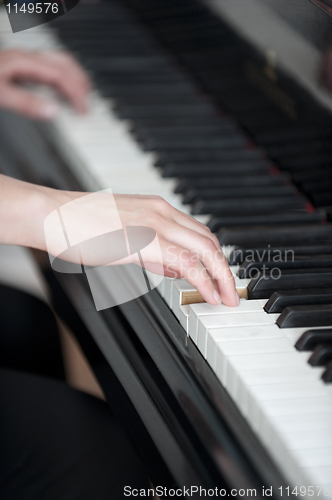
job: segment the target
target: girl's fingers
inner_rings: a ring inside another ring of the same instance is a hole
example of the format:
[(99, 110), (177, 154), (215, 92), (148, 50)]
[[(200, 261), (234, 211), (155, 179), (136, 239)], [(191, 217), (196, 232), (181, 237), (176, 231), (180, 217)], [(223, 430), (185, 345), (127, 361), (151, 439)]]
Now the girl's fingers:
[(33, 95), (28, 92), (23, 90), (16, 86), (7, 84), (8, 85), (0, 85), (0, 107), (11, 110), (31, 118), (46, 120), (54, 117), (58, 109), (56, 104), (51, 101), (44, 100)]
[(222, 252), (221, 249), (217, 249), (213, 241), (208, 237), (184, 227), (170, 223), (164, 225), (164, 236), (170, 241), (176, 245), (185, 249), (179, 256), (183, 259), (187, 258), (186, 254), (191, 255), (191, 261), (195, 257), (196, 261), (200, 261), (206, 269), (211, 278), (216, 281), (222, 300), (226, 305), (233, 306), (238, 305), (239, 301), (235, 286), (234, 278), (229, 268), (227, 261)]
[[(70, 55), (58, 52), (52, 53), (35, 53), (12, 50), (14, 51), (6, 51), (6, 54), (2, 54), (3, 61), (1, 66), (0, 79), (9, 86), (16, 89), (15, 80), (28, 80), (51, 85), (61, 92), (74, 106), (79, 111), (86, 111), (86, 101), (88, 93), (90, 90), (90, 82), (86, 73)], [(33, 106), (33, 100), (31, 96), (31, 106)]]

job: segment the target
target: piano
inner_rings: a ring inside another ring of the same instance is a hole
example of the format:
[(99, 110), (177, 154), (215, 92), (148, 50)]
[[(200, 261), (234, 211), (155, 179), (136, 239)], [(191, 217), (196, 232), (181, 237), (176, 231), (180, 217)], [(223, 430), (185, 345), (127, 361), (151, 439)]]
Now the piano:
[[(322, 62), (330, 50), (332, 21), (326, 12), (306, 0), (139, 0), (105, 0), (82, 4), (54, 22), (13, 35), (3, 8), (0, 19), (1, 47), (66, 48), (72, 51), (89, 71), (95, 86), (87, 117), (78, 116), (64, 105), (54, 123), (36, 123), (3, 111), (0, 115), (0, 169), (5, 174), (62, 189), (96, 191), (112, 187), (113, 192), (157, 194), (179, 209), (207, 224), (218, 236), (233, 273), (241, 299), (238, 309), (205, 304), (194, 288), (184, 280), (165, 279), (154, 290), (132, 301), (97, 313), (85, 275), (53, 273), (46, 255), (33, 252), (51, 289), (54, 310), (73, 330), (101, 385), (111, 409), (123, 425), (160, 496), (179, 490), (183, 497), (232, 496), (237, 498), (332, 497), (332, 99), (322, 80)], [(314, 2), (328, 8), (329, 0)]]

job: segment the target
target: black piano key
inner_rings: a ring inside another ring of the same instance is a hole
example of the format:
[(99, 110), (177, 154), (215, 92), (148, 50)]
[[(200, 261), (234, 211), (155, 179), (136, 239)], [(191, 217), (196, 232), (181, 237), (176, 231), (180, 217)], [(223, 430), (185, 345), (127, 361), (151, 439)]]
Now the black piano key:
[(292, 185), (276, 186), (266, 185), (268, 186), (239, 186), (219, 188), (211, 188), (207, 189), (201, 188), (189, 189), (185, 194), (183, 198), (183, 203), (187, 204), (191, 204), (199, 200), (214, 200), (212, 201), (222, 200), (230, 198), (237, 198), (239, 197), (248, 198), (275, 197), (287, 196), (292, 194), (296, 195), (297, 191), (296, 187)]
[(327, 166), (322, 168), (315, 168), (311, 170), (305, 170), (296, 172), (292, 172), (291, 176), (294, 182), (297, 184), (303, 185), (304, 183), (308, 183), (325, 180), (329, 181), (332, 177), (332, 168)]
[(324, 167), (332, 165), (332, 156), (331, 152), (323, 152), (321, 153), (312, 153), (287, 157), (281, 158), (278, 159), (278, 164), (284, 169), (294, 173), (304, 170), (308, 169), (312, 169)]
[(323, 193), (327, 191), (332, 192), (332, 171), (331, 169), (330, 178), (326, 175), (320, 178), (320, 177), (315, 180), (312, 178), (310, 182), (303, 182), (301, 185), (302, 190), (307, 193), (319, 193), (323, 192)]
[(297, 305), (324, 304), (332, 304), (332, 289), (327, 288), (325, 289), (291, 290), (287, 291), (274, 292), (265, 305), (264, 309), (268, 314), (275, 313), (280, 313), (287, 307)]
[(332, 205), (332, 195), (331, 191), (328, 191), (324, 192), (316, 193), (312, 193), (309, 195), (309, 199), (318, 207), (324, 207)]
[[(215, 176), (221, 174), (229, 176), (239, 176), (248, 172), (254, 175), (261, 173), (266, 175), (270, 172), (271, 168), (270, 164), (265, 160), (243, 161), (220, 160), (218, 161), (211, 161), (191, 163), (175, 163), (166, 164), (162, 169), (162, 177), (179, 177), (190, 174), (193, 177), (201, 177), (203, 171), (208, 176)], [(189, 153), (194, 156), (193, 152)]]
[(303, 333), (296, 343), (295, 348), (300, 351), (311, 351), (315, 349), (317, 345), (329, 343), (332, 344), (332, 329), (312, 329)]
[(251, 111), (247, 113), (242, 114), (239, 120), (242, 126), (250, 133), (256, 133), (260, 131), (265, 131), (268, 129), (283, 128), (289, 126), (290, 120), (282, 113), (278, 111), (274, 110), (261, 110), (255, 112)]
[(244, 148), (248, 140), (247, 138), (240, 134), (227, 134), (229, 135), (217, 136), (209, 135), (197, 137), (193, 136), (194, 137), (189, 136), (149, 138), (142, 143), (143, 149), (147, 151), (160, 151), (185, 150), (191, 150), (193, 151), (203, 149), (223, 149)]
[(251, 280), (247, 288), (248, 296), (249, 299), (262, 299), (269, 298), (274, 292), (298, 289), (329, 288), (332, 288), (332, 269), (300, 270), (302, 271), (287, 270), (279, 271), (276, 266), (276, 270), (266, 273), (261, 273)]
[(219, 124), (206, 125), (202, 124), (202, 125), (193, 123), (192, 125), (178, 125), (155, 127), (142, 127), (134, 131), (136, 138), (140, 141), (144, 141), (149, 138), (170, 137), (174, 136), (178, 137), (187, 136), (194, 137), (198, 136), (230, 134), (237, 132), (236, 125), (230, 120), (220, 120)]
[[(207, 125), (218, 125), (220, 122), (220, 117), (202, 116), (196, 122), (191, 116), (159, 116), (155, 117), (147, 117), (135, 118), (135, 120), (131, 122), (130, 127), (131, 131), (134, 133), (144, 127), (150, 127), (158, 128), (162, 127), (183, 126), (189, 126), (195, 123), (199, 123), (200, 126)], [(180, 154), (180, 161), (181, 159), (181, 152), (170, 152), (176, 156)], [(262, 153), (260, 153), (260, 157), (262, 157)]]
[(153, 84), (148, 84), (143, 85), (138, 83), (126, 84), (120, 85), (112, 82), (105, 78), (105, 84), (107, 87), (117, 99), (125, 98), (129, 98), (133, 95), (137, 96), (146, 97), (156, 96), (157, 97), (165, 95), (169, 96), (173, 96), (193, 94), (197, 96), (197, 90), (192, 81), (176, 81), (165, 84), (162, 82), (156, 82)]
[(332, 344), (323, 344), (317, 346), (312, 354), (309, 359), (308, 362), (311, 366), (323, 366), (331, 362), (332, 358)]
[(111, 97), (117, 101), (113, 106), (113, 108), (116, 112), (126, 106), (146, 105), (147, 106), (155, 105), (157, 106), (161, 105), (192, 104), (197, 104), (204, 101), (203, 97), (190, 93), (186, 93), (184, 96), (181, 92), (177, 94), (173, 93), (157, 93), (149, 95), (140, 93), (138, 95), (133, 88), (131, 95), (119, 98), (114, 92), (112, 88), (109, 88), (106, 84), (101, 87), (104, 97)]
[(281, 159), (284, 157), (297, 156), (298, 154), (302, 155), (306, 153), (312, 153), (326, 151), (330, 152), (332, 148), (331, 139), (327, 139), (324, 141), (319, 140), (313, 141), (297, 142), (293, 142), (289, 144), (283, 144), (275, 146), (269, 148), (269, 156), (274, 159)]
[(205, 72), (201, 69), (198, 70), (198, 74), (200, 75), (205, 88), (208, 91), (212, 91), (215, 96), (217, 101), (223, 102), (223, 94), (235, 89), (238, 91), (247, 92), (250, 85), (241, 78), (241, 74), (233, 67), (226, 66), (223, 72), (219, 73), (211, 71)]
[(297, 141), (325, 138), (332, 135), (332, 130), (325, 128), (310, 125), (304, 126), (297, 125), (292, 127), (285, 127), (273, 130), (273, 129), (261, 131), (254, 134), (254, 138), (258, 143), (266, 146), (270, 146), (275, 144), (286, 143)]
[(173, 119), (177, 117), (190, 117), (194, 119), (200, 120), (201, 117), (207, 117), (214, 116), (214, 111), (211, 105), (204, 103), (199, 104), (154, 105), (127, 105), (120, 108), (116, 109), (118, 116), (123, 119), (149, 118), (172, 117)]
[[(242, 50), (243, 46), (240, 42), (236, 44), (231, 46), (225, 47), (220, 47), (212, 49), (204, 50), (199, 50), (192, 52), (186, 52), (185, 54), (181, 54), (181, 60), (186, 64), (197, 71), (204, 71), (205, 75), (209, 71), (219, 72), (223, 73), (224, 67), (220, 65), (217, 69), (216, 67), (215, 60), (227, 60), (234, 65), (234, 60), (242, 54)], [(243, 75), (239, 68), (235, 65), (236, 68), (239, 75)]]
[(280, 210), (304, 209), (307, 203), (306, 198), (300, 195), (294, 196), (287, 195), (282, 197), (258, 198), (236, 198), (224, 200), (199, 200), (193, 205), (191, 213), (194, 215), (205, 214), (239, 214), (243, 213), (254, 214), (268, 212), (273, 212)]
[(285, 212), (266, 214), (246, 215), (246, 214), (235, 216), (216, 216), (211, 218), (207, 225), (212, 232), (216, 232), (223, 228), (233, 228), (237, 226), (258, 226), (283, 225), (287, 224), (291, 225), (300, 224), (320, 223), (326, 220), (326, 216), (325, 212), (318, 212), (309, 213), (303, 210), (299, 210), (299, 211)]
[(298, 246), (290, 243), (289, 246), (279, 246), (255, 247), (248, 248), (242, 247), (236, 247), (232, 252), (229, 258), (230, 265), (237, 265), (242, 263), (246, 258), (250, 258), (254, 260), (263, 260), (266, 258), (271, 261), (275, 258), (281, 260), (285, 260), (291, 258), (296, 255), (296, 256), (321, 255), (332, 254), (332, 241), (325, 241), (318, 244)]
[(267, 98), (261, 94), (251, 89), (248, 91), (244, 91), (241, 89), (237, 89), (227, 92), (223, 92), (216, 96), (216, 98), (226, 110), (235, 116), (254, 111), (259, 113), (260, 110), (273, 110), (273, 107), (270, 102)]
[(302, 305), (291, 306), (287, 307), (281, 314), (275, 323), (281, 328), (293, 328), (302, 327), (325, 326), (332, 325), (332, 303), (328, 304)]
[(294, 254), (288, 258), (282, 259), (283, 256), (275, 256), (274, 258), (267, 260), (253, 260), (248, 256), (240, 266), (237, 273), (239, 278), (250, 278), (256, 276), (254, 275), (263, 270), (268, 270), (277, 267), (281, 270), (288, 269), (305, 269), (332, 268), (332, 255), (297, 256)]
[(111, 78), (112, 83), (116, 85), (133, 86), (137, 84), (140, 85), (148, 85), (161, 84), (165, 85), (169, 84), (173, 85), (175, 83), (185, 83), (189, 80), (186, 76), (179, 73), (173, 73), (169, 72), (165, 73), (153, 73), (147, 74), (143, 73), (134, 75), (122, 73), (109, 75), (106, 69), (99, 70), (99, 71), (94, 73), (96, 74), (95, 78), (97, 82), (101, 84), (108, 85)]
[[(248, 173), (250, 176), (250, 166), (254, 163), (260, 165), (272, 166), (271, 162), (263, 157), (262, 153), (256, 149), (249, 149), (239, 148), (241, 149), (224, 150), (226, 149), (212, 150), (206, 149), (199, 151), (192, 151), (188, 150), (182, 151), (170, 151), (157, 154), (157, 158), (155, 162), (155, 166), (162, 166), (178, 164), (189, 167), (194, 164), (205, 162), (246, 162), (248, 165)], [(183, 171), (188, 174), (189, 172)]]
[(113, 75), (121, 76), (125, 82), (133, 81), (133, 78), (140, 78), (140, 74), (145, 79), (150, 75), (158, 74), (167, 77), (169, 73), (169, 64), (164, 61), (163, 58), (147, 57), (137, 57), (115, 58), (103, 57), (97, 54), (96, 56), (84, 59), (84, 64), (86, 68), (94, 73), (101, 73), (109, 75), (113, 80)]
[(331, 383), (332, 381), (332, 362), (329, 362), (327, 365), (326, 369), (322, 375), (322, 380), (326, 383)]
[(202, 176), (197, 178), (193, 178), (188, 175), (188, 177), (182, 178), (177, 185), (175, 189), (175, 193), (183, 193), (188, 190), (198, 188), (207, 189), (211, 188), (238, 187), (248, 186), (249, 187), (256, 186), (261, 186), (262, 190), (266, 186), (283, 186), (288, 184), (290, 179), (287, 175), (279, 174), (281, 175), (255, 175), (249, 176), (247, 175), (239, 177), (221, 175), (222, 173), (218, 176), (213, 177), (204, 175), (202, 171)]
[(314, 225), (304, 225), (295, 226), (267, 227), (237, 228), (229, 228), (221, 229), (218, 233), (218, 239), (222, 245), (233, 245), (247, 247), (247, 248), (260, 246), (262, 247), (267, 245), (276, 246), (284, 246), (289, 244), (292, 249), (292, 245), (303, 245), (317, 242), (319, 240), (332, 240), (332, 225), (328, 224)]

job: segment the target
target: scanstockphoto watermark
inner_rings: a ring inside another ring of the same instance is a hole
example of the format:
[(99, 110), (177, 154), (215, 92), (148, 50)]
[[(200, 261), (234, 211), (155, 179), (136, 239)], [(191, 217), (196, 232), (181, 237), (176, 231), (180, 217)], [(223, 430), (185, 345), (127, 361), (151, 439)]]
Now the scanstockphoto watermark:
[(247, 498), (263, 497), (272, 498), (297, 498), (301, 497), (324, 498), (330, 497), (331, 491), (331, 487), (319, 485), (297, 486), (281, 486), (277, 488), (270, 486), (268, 487), (263, 485), (261, 489), (251, 488), (237, 488), (227, 489), (215, 487), (216, 488), (207, 488), (195, 486), (186, 487), (170, 488), (159, 486), (155, 488), (141, 489), (133, 488), (130, 486), (124, 486), (124, 497), (148, 497), (155, 498), (156, 494), (160, 498), (172, 498), (176, 497), (181, 498), (223, 498), (228, 497)]
[[(158, 238), (155, 230), (146, 226), (123, 226), (119, 214), (111, 189), (85, 195), (63, 205), (49, 214), (44, 223), (45, 239), (51, 265), (55, 272), (70, 274), (85, 274), (89, 284), (95, 306), (98, 311), (128, 302), (147, 293), (160, 284), (164, 277), (164, 270), (161, 250)], [(153, 256), (153, 274), (144, 269), (147, 263), (151, 263), (151, 256)]]
[[(168, 488), (163, 486), (157, 486), (156, 488), (142, 489), (133, 488), (130, 486), (124, 486), (124, 497), (146, 497), (155, 498), (156, 494), (160, 498), (170, 498), (174, 497), (181, 498), (215, 498), (236, 497), (253, 498), (257, 496), (257, 491), (255, 488), (251, 489), (234, 489), (228, 490), (216, 487), (214, 488), (207, 488), (196, 486), (172, 488)], [(266, 496), (273, 496), (268, 493)], [(268, 491), (263, 489), (263, 493)]]
[(76, 6), (79, 2), (79, 0), (36, 0), (32, 1), (16, 0), (4, 0), (4, 2), (12, 30), (14, 33), (29, 29), (39, 25), (47, 23), (65, 14)]

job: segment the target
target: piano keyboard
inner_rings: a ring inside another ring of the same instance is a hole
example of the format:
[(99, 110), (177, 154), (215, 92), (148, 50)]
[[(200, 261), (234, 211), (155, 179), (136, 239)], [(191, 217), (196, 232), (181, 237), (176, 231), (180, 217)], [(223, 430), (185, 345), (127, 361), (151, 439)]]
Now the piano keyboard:
[[(74, 52), (90, 72), (96, 84), (88, 116), (78, 116), (64, 104), (54, 124), (54, 140), (87, 191), (110, 188), (115, 192), (158, 194), (177, 208), (205, 222), (217, 233), (232, 269), (241, 298), (238, 308), (205, 304), (192, 286), (184, 280), (164, 279), (158, 291), (227, 390), (249, 423), (266, 447), (291, 485), (321, 485), (332, 492), (332, 385), (325, 383), (332, 381), (332, 273), (332, 225), (327, 223), (325, 207), (332, 203), (329, 194), (322, 185), (332, 154), (330, 146), (331, 128), (306, 125), (299, 126), (290, 121), (265, 98), (258, 102), (256, 90), (239, 78), (239, 70), (234, 62), (241, 55), (242, 45), (234, 34), (200, 4), (184, 2), (184, 11), (197, 29), (197, 36), (185, 36), (189, 26), (179, 12), (177, 24), (168, 27), (167, 11), (147, 1), (142, 3), (140, 15), (147, 24), (152, 23), (165, 45), (175, 49), (182, 62), (197, 74), (204, 88), (211, 91), (214, 101), (178, 62), (125, 7), (115, 2), (76, 8), (56, 23), (60, 40)], [(38, 27), (12, 36), (6, 15), (2, 10), (0, 20), (0, 39), (2, 47), (61, 48), (59, 40), (47, 27)], [(264, 258), (265, 254), (284, 256), (292, 249), (295, 259), (278, 261)], [(204, 22), (210, 25), (211, 45), (198, 28)], [(168, 7), (179, 8), (180, 2), (169, 2)], [(277, 280), (271, 267), (281, 269)], [(215, 102), (229, 113), (218, 111)], [(264, 147), (255, 146), (253, 139)]]

